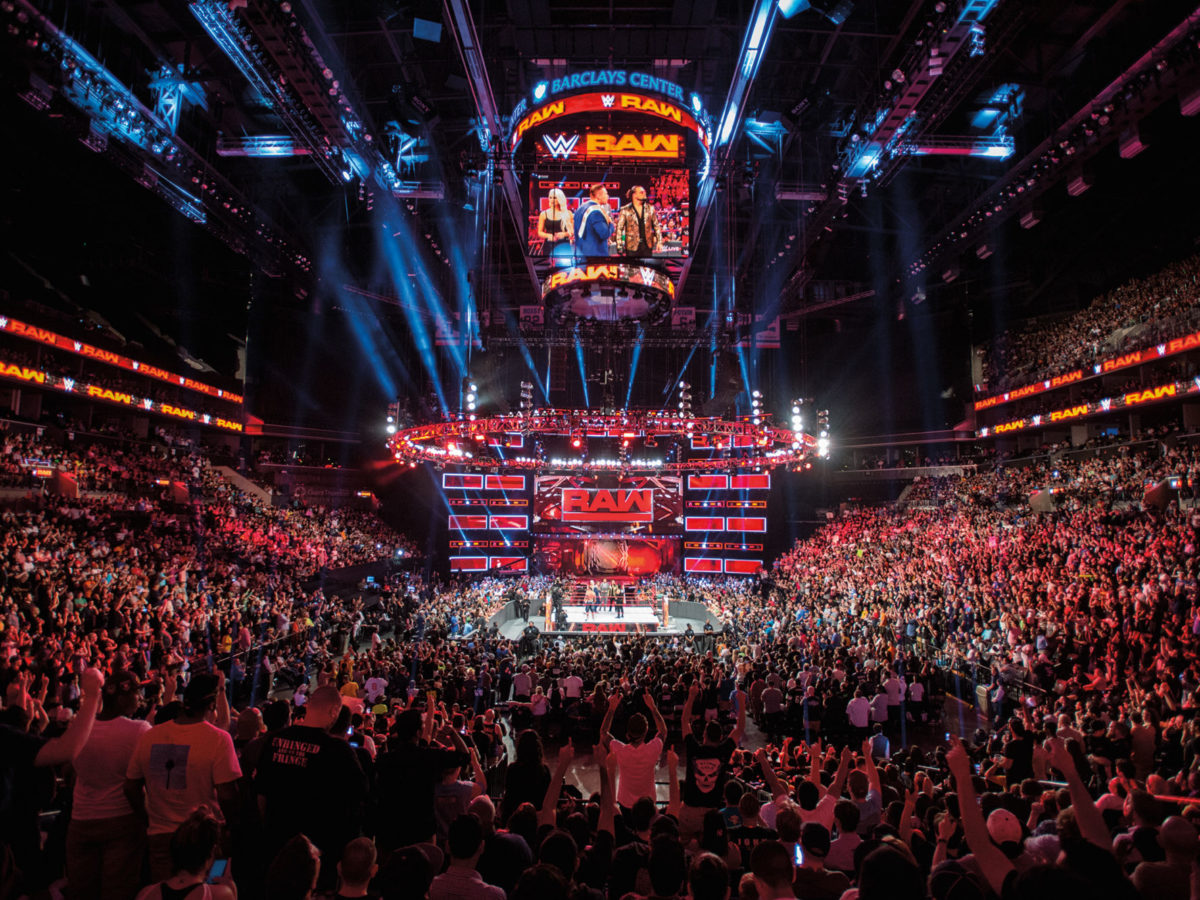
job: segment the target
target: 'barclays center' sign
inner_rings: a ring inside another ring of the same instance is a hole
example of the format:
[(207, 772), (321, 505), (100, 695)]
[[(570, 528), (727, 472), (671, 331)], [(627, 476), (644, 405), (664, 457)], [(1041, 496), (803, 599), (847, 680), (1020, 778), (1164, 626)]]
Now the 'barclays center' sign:
[[(522, 99), (512, 113), (513, 121), (519, 119), (529, 107), (530, 99), (535, 104), (539, 104), (549, 98), (562, 94), (590, 89), (623, 88), (627, 87), (664, 96), (685, 104), (685, 93), (683, 87), (672, 81), (643, 72), (630, 72), (623, 70), (589, 70), (538, 82), (530, 93), (530, 97)], [(698, 119), (707, 119), (701, 99), (697, 94), (691, 94), (690, 105)]]

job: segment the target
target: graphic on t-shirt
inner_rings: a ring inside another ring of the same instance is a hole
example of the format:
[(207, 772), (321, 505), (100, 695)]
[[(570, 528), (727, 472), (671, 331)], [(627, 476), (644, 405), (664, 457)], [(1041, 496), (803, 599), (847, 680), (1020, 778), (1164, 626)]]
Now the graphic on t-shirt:
[(712, 793), (716, 788), (722, 764), (720, 759), (714, 757), (702, 758), (693, 760), (693, 773), (697, 789), (704, 794)]
[(191, 746), (174, 744), (153, 744), (150, 749), (149, 769), (152, 776), (161, 779), (166, 789), (187, 790), (187, 767)]

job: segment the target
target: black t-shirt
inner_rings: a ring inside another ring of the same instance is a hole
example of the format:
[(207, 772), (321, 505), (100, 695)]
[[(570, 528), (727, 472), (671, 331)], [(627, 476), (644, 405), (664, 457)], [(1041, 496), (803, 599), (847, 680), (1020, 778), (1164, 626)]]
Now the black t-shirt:
[(719, 808), (723, 805), (723, 792), (728, 777), (729, 761), (737, 744), (729, 737), (715, 745), (704, 744), (689, 734), (685, 740), (687, 762), (682, 802), (692, 807)]
[(1004, 747), (1004, 756), (1011, 761), (1011, 765), (1006, 774), (1008, 783), (1012, 784), (1033, 777), (1032, 759), (1033, 751), (1033, 742), (1030, 737), (1026, 736), (1021, 738), (1015, 738), (1007, 742)]
[(265, 828), (268, 842), (277, 848), (297, 833), (305, 833), (323, 853), (338, 857), (346, 843), (360, 834), (363, 803), (368, 793), (368, 782), (353, 748), (346, 742), (316, 728), (295, 725), (284, 729), (272, 736), (260, 762), (255, 781), (256, 791), (266, 799)]
[(53, 774), (50, 769), (38, 770), (35, 766), (35, 760), (46, 740), (38, 736), (16, 728), (0, 724), (0, 846), (10, 845), (19, 863), (25, 853), (36, 853), (40, 847), (37, 816), (43, 800), (49, 799), (49, 791), (43, 789), (53, 787)]
[(380, 811), (376, 829), (376, 840), (381, 856), (397, 848), (433, 839), (436, 828), (434, 805), (434, 787), (440, 781), (443, 770), (459, 759), (457, 753), (438, 747), (404, 744), (380, 756), (376, 763), (378, 786), (375, 793)]

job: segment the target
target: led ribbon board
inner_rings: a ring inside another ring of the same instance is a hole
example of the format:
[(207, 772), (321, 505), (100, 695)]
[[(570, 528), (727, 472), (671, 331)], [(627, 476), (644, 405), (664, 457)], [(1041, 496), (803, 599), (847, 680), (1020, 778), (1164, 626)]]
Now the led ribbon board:
[(145, 412), (154, 413), (240, 433), (245, 428), (240, 422), (155, 400), (59, 376), (0, 358), (0, 377), (59, 390), (92, 400), (119, 405)]
[(96, 361), (128, 370), (213, 397), (241, 405), (243, 399), (240, 395), (179, 375), (107, 350), (65, 337), (47, 329), (37, 327), (6, 316), (0, 316), (0, 331), (45, 344), (62, 351), (83, 356)]
[(641, 93), (617, 92), (579, 94), (549, 101), (534, 109), (517, 121), (510, 136), (510, 151), (515, 152), (529, 130), (557, 120), (583, 113), (638, 113), (654, 117), (695, 132), (706, 152), (710, 145), (709, 133), (693, 113), (679, 103), (655, 98)]
[(631, 284), (658, 291), (670, 298), (674, 298), (675, 286), (667, 276), (651, 267), (611, 263), (580, 266), (555, 271), (546, 280), (543, 286), (543, 299), (561, 291), (609, 283), (626, 285)]
[(974, 403), (974, 410), (980, 411), (1039, 393), (1081, 381), (1085, 378), (1108, 373), (1200, 348), (1200, 332), (1195, 332), (1139, 350), (1106, 359), (1092, 366), (1091, 374), (1086, 374), (1084, 369), (1078, 369), (979, 400)]
[(1200, 376), (1191, 380), (1164, 384), (1142, 390), (1135, 390), (1116, 397), (1102, 399), (1096, 402), (1076, 404), (1066, 408), (998, 424), (992, 427), (981, 427), (977, 433), (979, 437), (995, 436), (1060, 423), (1074, 419), (1103, 414), (1142, 405), (1200, 393)]

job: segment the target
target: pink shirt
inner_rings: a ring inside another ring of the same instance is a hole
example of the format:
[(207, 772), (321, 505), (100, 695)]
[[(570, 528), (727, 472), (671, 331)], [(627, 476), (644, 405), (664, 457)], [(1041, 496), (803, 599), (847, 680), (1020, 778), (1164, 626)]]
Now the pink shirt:
[(76, 780), (74, 788), (72, 818), (82, 821), (112, 818), (129, 815), (134, 813), (124, 794), (123, 787), (128, 766), (139, 738), (152, 727), (148, 721), (118, 717), (113, 719), (96, 721), (88, 741), (74, 762)]

